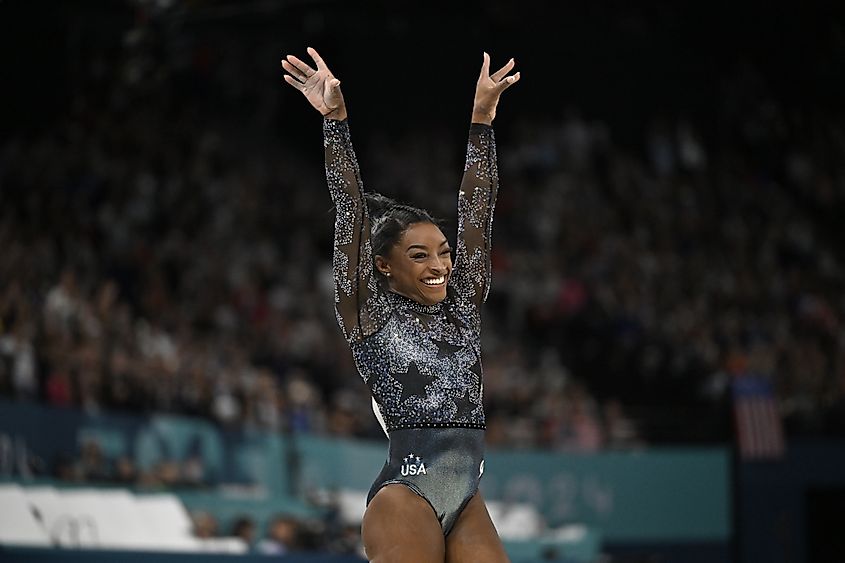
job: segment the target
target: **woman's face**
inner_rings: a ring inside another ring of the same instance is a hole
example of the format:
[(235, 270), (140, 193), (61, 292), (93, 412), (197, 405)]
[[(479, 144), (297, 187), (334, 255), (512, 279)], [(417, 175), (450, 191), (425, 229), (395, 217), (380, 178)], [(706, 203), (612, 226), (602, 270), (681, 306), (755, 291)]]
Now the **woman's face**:
[(451, 250), (446, 238), (437, 226), (429, 222), (413, 223), (403, 234), (397, 244), (393, 246), (387, 256), (376, 256), (376, 266), (387, 278), (391, 290), (422, 304), (429, 305), (438, 303), (445, 299), (447, 283), (452, 270)]

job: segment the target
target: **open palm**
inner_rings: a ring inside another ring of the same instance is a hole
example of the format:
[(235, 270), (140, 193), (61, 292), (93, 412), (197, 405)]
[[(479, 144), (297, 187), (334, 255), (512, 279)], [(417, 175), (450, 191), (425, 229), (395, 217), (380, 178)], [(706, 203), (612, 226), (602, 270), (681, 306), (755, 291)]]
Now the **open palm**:
[(282, 66), (287, 73), (284, 77), (285, 81), (303, 94), (312, 106), (325, 116), (345, 117), (345, 106), (342, 94), (340, 90), (340, 81), (335, 78), (315, 49), (309, 47), (307, 50), (316, 65), (316, 70), (300, 59), (293, 55), (288, 55), (282, 62)]
[(484, 51), (482, 67), (476, 87), (473, 111), (474, 120), (478, 120), (490, 124), (495, 117), (497, 106), (502, 92), (520, 80), (520, 72), (508, 76), (515, 66), (515, 62), (512, 58), (496, 72), (490, 74), (490, 56)]

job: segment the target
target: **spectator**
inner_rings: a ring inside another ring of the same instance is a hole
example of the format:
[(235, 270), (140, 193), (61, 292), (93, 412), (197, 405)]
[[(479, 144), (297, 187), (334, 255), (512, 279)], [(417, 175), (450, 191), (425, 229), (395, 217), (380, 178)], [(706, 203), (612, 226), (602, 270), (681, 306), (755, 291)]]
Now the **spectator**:
[(267, 537), (257, 543), (257, 550), (261, 553), (269, 555), (283, 555), (296, 550), (298, 547), (299, 525), (296, 519), (287, 515), (277, 515), (269, 523)]
[(193, 523), (193, 532), (195, 537), (202, 539), (208, 539), (218, 537), (218, 521), (210, 512), (200, 510), (192, 512), (191, 516)]
[(95, 482), (108, 482), (111, 478), (111, 473), (109, 463), (104, 454), (98, 441), (89, 439), (83, 443), (78, 472), (79, 477), (84, 481)]
[(615, 450), (636, 448), (642, 445), (637, 429), (633, 421), (625, 414), (623, 404), (618, 399), (611, 399), (606, 401), (603, 407), (604, 426), (606, 439), (605, 446), (606, 448)]
[(255, 542), (256, 538), (256, 526), (254, 520), (248, 516), (240, 516), (234, 520), (232, 527), (231, 536), (241, 539), (247, 546), (251, 548)]
[(135, 485), (138, 479), (138, 474), (136, 466), (132, 458), (127, 455), (121, 455), (114, 461), (114, 482), (121, 485), (128, 486)]

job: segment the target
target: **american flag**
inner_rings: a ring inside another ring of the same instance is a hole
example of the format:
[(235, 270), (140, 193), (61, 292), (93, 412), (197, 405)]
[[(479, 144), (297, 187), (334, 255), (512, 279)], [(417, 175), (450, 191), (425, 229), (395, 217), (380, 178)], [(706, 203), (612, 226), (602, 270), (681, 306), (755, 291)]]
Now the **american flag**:
[(745, 375), (736, 378), (733, 383), (733, 410), (735, 419), (740, 458), (744, 460), (770, 460), (782, 458), (785, 452), (783, 429), (772, 387), (768, 379), (759, 376)]

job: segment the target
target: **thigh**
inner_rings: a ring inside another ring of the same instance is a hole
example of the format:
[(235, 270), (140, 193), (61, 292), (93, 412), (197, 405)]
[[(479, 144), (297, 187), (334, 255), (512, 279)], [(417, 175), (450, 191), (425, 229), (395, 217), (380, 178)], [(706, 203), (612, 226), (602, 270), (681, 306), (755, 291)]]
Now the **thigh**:
[(464, 509), (446, 539), (446, 563), (472, 563), (482, 561), (486, 563), (509, 563), (509, 559), (490, 517), (480, 492), (477, 492)]
[(392, 484), (384, 487), (373, 497), (365, 513), (362, 524), (362, 537), (366, 554), (371, 563), (444, 563), (444, 533), (429, 503), (403, 484)]

